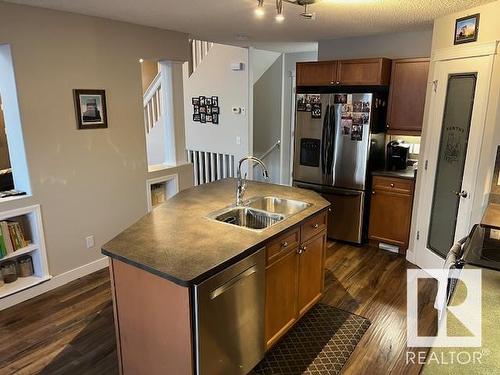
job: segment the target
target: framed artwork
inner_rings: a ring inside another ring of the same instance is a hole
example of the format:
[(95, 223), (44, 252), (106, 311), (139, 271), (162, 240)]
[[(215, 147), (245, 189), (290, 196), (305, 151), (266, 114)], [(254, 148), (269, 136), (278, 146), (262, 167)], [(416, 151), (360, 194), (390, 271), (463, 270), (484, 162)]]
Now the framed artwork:
[(105, 90), (74, 89), (73, 91), (75, 110), (77, 122), (77, 129), (93, 129), (108, 128)]
[(477, 41), (479, 28), (479, 24), (480, 14), (476, 14), (464, 17), (463, 17), (456, 20), (455, 28), (454, 43), (455, 45)]
[(220, 113), (219, 100), (217, 96), (206, 97), (205, 96), (201, 96), (192, 98), (193, 112), (193, 122), (207, 123), (218, 124), (219, 120)]

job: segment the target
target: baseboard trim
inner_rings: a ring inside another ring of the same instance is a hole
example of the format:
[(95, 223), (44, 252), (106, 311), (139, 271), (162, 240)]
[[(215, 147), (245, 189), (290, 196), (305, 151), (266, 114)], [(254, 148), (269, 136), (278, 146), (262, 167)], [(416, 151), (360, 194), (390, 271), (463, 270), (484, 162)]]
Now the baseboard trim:
[(46, 281), (31, 288), (27, 289), (6, 297), (0, 300), (0, 311), (43, 294), (49, 291), (64, 285), (79, 278), (100, 270), (109, 266), (109, 261), (107, 257), (104, 257), (97, 260), (55, 276)]

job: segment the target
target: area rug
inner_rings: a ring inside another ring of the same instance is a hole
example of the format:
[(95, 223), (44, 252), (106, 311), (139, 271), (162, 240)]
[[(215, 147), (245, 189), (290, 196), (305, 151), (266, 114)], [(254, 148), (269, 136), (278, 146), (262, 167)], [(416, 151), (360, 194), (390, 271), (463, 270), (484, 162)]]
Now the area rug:
[(339, 374), (344, 365), (370, 325), (370, 321), (364, 318), (325, 304), (317, 304), (267, 353), (265, 357), (258, 365), (251, 374), (266, 375), (296, 375), (303, 374), (324, 375)]

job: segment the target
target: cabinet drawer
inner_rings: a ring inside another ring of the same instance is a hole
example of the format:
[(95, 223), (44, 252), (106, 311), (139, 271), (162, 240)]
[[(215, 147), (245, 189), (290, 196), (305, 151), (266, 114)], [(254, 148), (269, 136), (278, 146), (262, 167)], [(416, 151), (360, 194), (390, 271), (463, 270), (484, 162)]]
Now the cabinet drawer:
[(406, 194), (412, 195), (414, 187), (414, 181), (405, 179), (388, 177), (375, 176), (373, 180), (373, 191), (382, 190), (391, 191), (395, 193)]
[(299, 227), (288, 231), (283, 234), (277, 238), (271, 241), (266, 247), (266, 264), (268, 265), (273, 263), (277, 261), (287, 254), (288, 252), (296, 249), (299, 244), (300, 239), (299, 236)]
[(309, 219), (304, 222), (301, 227), (301, 242), (304, 242), (311, 238), (315, 235), (326, 229), (327, 225), (327, 214), (325, 210)]

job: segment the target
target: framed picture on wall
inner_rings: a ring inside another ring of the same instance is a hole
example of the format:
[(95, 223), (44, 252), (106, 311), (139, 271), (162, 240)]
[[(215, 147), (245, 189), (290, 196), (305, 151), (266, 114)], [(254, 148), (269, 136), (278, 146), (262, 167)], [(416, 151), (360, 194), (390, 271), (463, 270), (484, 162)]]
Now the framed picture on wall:
[(74, 89), (73, 91), (75, 110), (77, 122), (77, 129), (93, 129), (106, 128), (108, 127), (107, 118), (107, 114), (105, 90)]
[(469, 16), (463, 17), (456, 20), (454, 42), (455, 45), (477, 41), (479, 28), (479, 22), (480, 14), (475, 14)]

